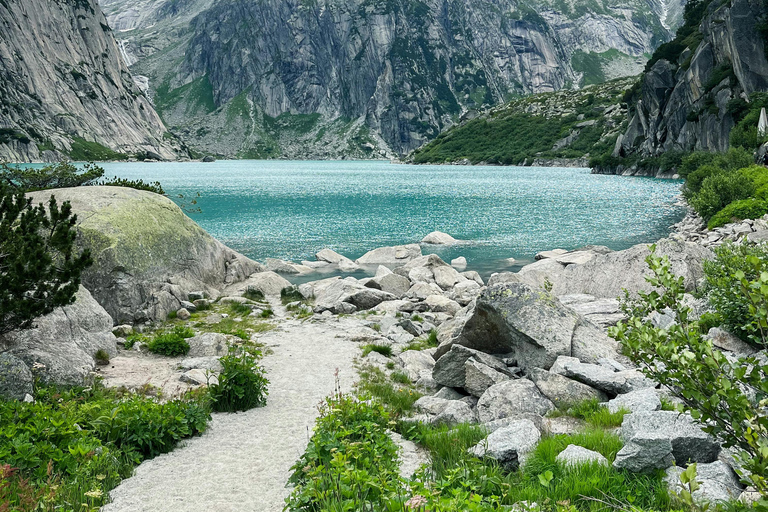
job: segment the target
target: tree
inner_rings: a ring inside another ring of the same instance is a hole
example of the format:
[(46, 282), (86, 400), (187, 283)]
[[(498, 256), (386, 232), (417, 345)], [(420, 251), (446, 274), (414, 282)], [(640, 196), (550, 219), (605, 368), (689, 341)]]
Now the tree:
[(66, 202), (59, 207), (54, 197), (50, 198), (47, 208), (40, 204), (36, 206), (21, 192), (16, 192), (0, 182), (0, 335), (18, 329), (30, 328), (35, 318), (52, 312), (55, 308), (73, 303), (80, 283), (81, 273), (93, 263), (88, 249), (78, 253), (75, 247), (75, 230), (76, 216), (72, 214), (70, 203)]

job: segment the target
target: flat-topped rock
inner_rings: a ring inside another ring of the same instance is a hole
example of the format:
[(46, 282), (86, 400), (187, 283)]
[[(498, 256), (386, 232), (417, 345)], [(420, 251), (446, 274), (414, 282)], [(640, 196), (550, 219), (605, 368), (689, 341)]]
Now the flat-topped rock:
[(422, 239), (421, 243), (427, 244), (438, 245), (453, 245), (461, 242), (446, 233), (438, 231), (433, 231)]
[(417, 244), (404, 245), (378, 248), (368, 252), (355, 261), (358, 265), (402, 265), (410, 261), (415, 258), (422, 256), (421, 246)]

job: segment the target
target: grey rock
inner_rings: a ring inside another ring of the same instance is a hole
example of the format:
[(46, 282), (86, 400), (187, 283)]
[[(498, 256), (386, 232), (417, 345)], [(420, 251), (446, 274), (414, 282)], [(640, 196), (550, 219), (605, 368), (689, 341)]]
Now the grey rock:
[(418, 244), (378, 248), (368, 252), (356, 260), (356, 263), (360, 265), (402, 265), (422, 255), (421, 248)]
[(615, 413), (622, 409), (628, 410), (632, 413), (639, 412), (651, 412), (661, 410), (661, 402), (659, 396), (653, 388), (647, 388), (620, 395), (609, 401), (606, 405), (608, 409), (611, 413)]
[(540, 392), (555, 404), (555, 406), (561, 409), (566, 409), (579, 402), (592, 399), (597, 399), (600, 403), (609, 400), (606, 394), (587, 385), (560, 375), (538, 368), (534, 368), (528, 371), (528, 378), (536, 385)]
[(112, 332), (116, 337), (120, 337), (124, 338), (134, 333), (134, 328), (130, 325), (120, 325), (113, 328)]
[(508, 417), (514, 418), (522, 414), (536, 414), (542, 416), (555, 408), (554, 404), (540, 392), (534, 383), (526, 379), (506, 381), (492, 386), (480, 397), (477, 407), (479, 421), (483, 423)]
[(517, 469), (525, 455), (533, 449), (540, 439), (541, 434), (532, 421), (525, 419), (515, 421), (504, 427), (496, 430), (488, 435), (486, 439), (469, 449), (469, 453), (480, 458), (488, 457), (494, 460), (507, 471), (513, 471)]
[(456, 268), (457, 270), (462, 271), (466, 269), (467, 265), (467, 261), (465, 257), (461, 256), (452, 260), (451, 261), (450, 263), (452, 267)]
[[(723, 504), (737, 500), (742, 493), (744, 488), (734, 470), (722, 461), (716, 461), (711, 463), (697, 463), (696, 468), (696, 481), (700, 483), (700, 487), (692, 496), (696, 503)], [(667, 469), (664, 481), (670, 490), (678, 493), (684, 488), (679, 477), (685, 468), (674, 466)]]
[(557, 455), (556, 461), (566, 466), (575, 466), (595, 463), (606, 466), (610, 465), (609, 461), (604, 456), (598, 452), (587, 449), (577, 445), (569, 444), (564, 450)]
[(7, 352), (5, 353), (0, 353), (0, 398), (8, 400), (24, 400), (26, 396), (34, 393), (34, 377), (28, 366), (20, 359)]
[(380, 290), (370, 289), (364, 289), (348, 296), (344, 301), (354, 305), (359, 310), (370, 310), (382, 302), (398, 299), (395, 295)]
[(189, 310), (187, 311), (191, 313), (192, 313), (196, 312), (197, 308), (193, 302), (185, 301), (182, 300), (180, 303), (182, 308)]
[(403, 371), (408, 374), (409, 378), (413, 381), (417, 381), (420, 376), (420, 373), (425, 370), (432, 371), (435, 365), (435, 360), (431, 355), (423, 351), (407, 350), (398, 355), (398, 357), (403, 366)]
[(449, 400), (449, 404), (431, 420), (431, 423), (435, 425), (445, 425), (452, 426), (467, 423), (476, 423), (476, 417), (471, 407), (460, 400)]
[(443, 387), (436, 392), (433, 396), (437, 398), (448, 400), (460, 400), (465, 396), (460, 393), (454, 389), (449, 387)]
[(465, 364), (470, 358), (495, 370), (502, 373), (506, 371), (506, 365), (496, 358), (487, 354), (458, 345), (456, 345), (447, 353), (438, 359), (435, 364), (433, 370), (433, 378), (439, 384), (446, 386), (457, 388), (464, 388), (466, 381), (466, 371)]
[(610, 396), (614, 396), (639, 389), (656, 386), (653, 382), (645, 378), (642, 374), (635, 370), (615, 371), (602, 365), (583, 363), (574, 357), (560, 356), (552, 367), (551, 371), (578, 381), (606, 393)]
[(194, 385), (202, 385), (217, 384), (218, 380), (216, 376), (211, 374), (211, 373), (201, 369), (192, 369), (185, 372), (180, 376), (179, 381)]
[(430, 311), (437, 313), (446, 313), (452, 316), (459, 312), (462, 309), (460, 304), (442, 295), (428, 295), (424, 301)]
[(454, 245), (460, 242), (454, 238), (446, 233), (438, 231), (434, 231), (425, 236), (421, 241), (421, 243), (436, 245)]
[(752, 355), (759, 350), (730, 333), (717, 327), (712, 327), (704, 338), (710, 340), (714, 346), (720, 349), (725, 350), (739, 354)]
[(626, 469), (632, 472), (639, 473), (668, 468), (673, 465), (675, 460), (672, 451), (672, 444), (669, 438), (661, 433), (643, 432), (633, 437), (623, 446), (616, 456), (613, 466), (618, 469)]
[(0, 348), (20, 359), (31, 369), (37, 364), (44, 366), (35, 372), (42, 383), (62, 385), (84, 385), (95, 366), (93, 356), (99, 350), (105, 350), (110, 357), (117, 355), (116, 337), (112, 334), (113, 323), (112, 318), (96, 301), (84, 287), (80, 286), (75, 296), (75, 302), (69, 306), (55, 309), (52, 313), (36, 319), (32, 328), (8, 333), (0, 337)]
[(465, 378), (464, 389), (471, 395), (479, 398), (491, 386), (510, 379), (509, 375), (496, 370), (485, 364), (478, 361), (473, 358), (469, 358), (464, 364), (464, 370)]
[(206, 293), (203, 291), (192, 291), (188, 293), (187, 297), (189, 301), (193, 301), (206, 299)]
[(393, 273), (391, 273), (380, 277), (376, 277), (372, 280), (378, 285), (380, 290), (391, 294), (399, 298), (404, 296), (408, 292), (411, 287), (410, 281), (406, 278)]
[(185, 371), (195, 369), (207, 370), (218, 373), (223, 369), (218, 356), (204, 356), (202, 357), (189, 357), (183, 360), (179, 365), (179, 369)]
[(697, 462), (708, 463), (716, 460), (720, 451), (720, 446), (716, 440), (701, 430), (699, 426), (695, 424), (690, 416), (672, 411), (657, 411), (653, 412), (637, 412), (625, 416), (621, 428), (621, 437), (628, 442), (632, 441), (637, 437), (652, 434), (663, 437), (670, 440), (674, 459), (677, 463), (684, 464), (689, 462)]
[(183, 321), (188, 320), (191, 316), (190, 312), (186, 309), (184, 308), (180, 308), (182, 309), (177, 310), (176, 314), (177, 318)]
[(266, 271), (253, 274), (243, 281), (232, 286), (227, 289), (227, 294), (241, 296), (249, 291), (256, 291), (260, 292), (265, 296), (280, 296), (280, 292), (284, 289), (290, 287), (291, 283), (286, 279), (274, 272), (270, 271)]
[(226, 355), (228, 351), (229, 339), (226, 335), (218, 333), (202, 333), (186, 340), (190, 346), (190, 350), (187, 355), (190, 358), (218, 356)]

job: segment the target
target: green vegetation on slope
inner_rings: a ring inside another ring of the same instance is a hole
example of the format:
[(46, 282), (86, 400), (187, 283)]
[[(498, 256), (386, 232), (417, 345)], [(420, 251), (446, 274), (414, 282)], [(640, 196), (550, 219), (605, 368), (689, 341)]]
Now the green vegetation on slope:
[(434, 141), (411, 153), (409, 159), (416, 163), (439, 163), (466, 160), (474, 164), (482, 162), (509, 165), (530, 164), (534, 158), (577, 158), (592, 155), (608, 153), (612, 150), (626, 116), (620, 105), (625, 92), (633, 83), (635, 79), (621, 79), (577, 91), (567, 91), (539, 94), (514, 101), (455, 127), (439, 135)]

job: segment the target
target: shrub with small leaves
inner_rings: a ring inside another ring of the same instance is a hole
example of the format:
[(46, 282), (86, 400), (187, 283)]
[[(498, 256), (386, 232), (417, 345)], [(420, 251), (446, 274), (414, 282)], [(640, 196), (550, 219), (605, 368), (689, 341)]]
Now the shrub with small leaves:
[(220, 359), (222, 370), (218, 377), (218, 382), (209, 386), (213, 410), (220, 412), (230, 412), (243, 411), (266, 405), (268, 380), (264, 375), (264, 369), (257, 364), (262, 352), (255, 347), (247, 345), (237, 346), (232, 345), (229, 349), (228, 354)]

